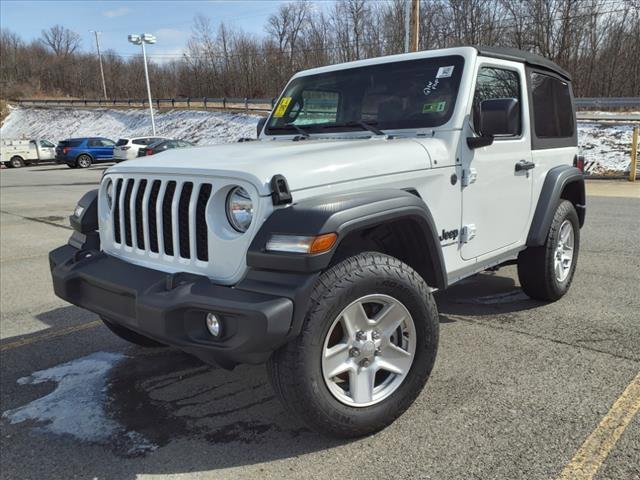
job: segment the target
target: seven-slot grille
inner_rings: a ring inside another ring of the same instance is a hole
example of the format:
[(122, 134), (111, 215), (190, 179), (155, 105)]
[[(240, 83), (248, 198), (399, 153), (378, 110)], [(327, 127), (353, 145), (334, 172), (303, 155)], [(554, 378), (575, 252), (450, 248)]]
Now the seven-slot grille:
[(206, 212), (207, 203), (212, 193), (212, 185), (208, 183), (200, 183), (187, 181), (129, 178), (114, 179), (113, 218), (114, 243), (146, 251), (193, 260), (209, 262), (209, 239)]

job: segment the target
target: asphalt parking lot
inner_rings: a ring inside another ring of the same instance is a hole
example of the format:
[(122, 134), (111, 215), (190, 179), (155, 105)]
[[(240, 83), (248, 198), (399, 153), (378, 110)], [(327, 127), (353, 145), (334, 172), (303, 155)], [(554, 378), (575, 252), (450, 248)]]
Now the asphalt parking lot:
[(587, 478), (610, 479), (640, 479), (640, 415), (634, 415), (640, 406), (640, 186), (624, 183), (591, 184), (577, 274), (568, 296), (552, 305), (530, 300), (520, 291), (514, 266), (476, 276), (436, 296), (441, 315), (441, 342), (437, 363), (428, 385), (412, 408), (389, 428), (373, 436), (353, 441), (339, 441), (321, 437), (298, 424), (275, 399), (263, 367), (240, 367), (231, 372), (208, 367), (175, 350), (134, 348), (112, 335), (93, 314), (70, 305), (53, 296), (46, 254), (70, 236), (67, 218), (78, 198), (98, 182), (105, 166), (73, 171), (64, 166), (45, 165), (0, 172), (1, 279), (0, 356), (0, 477), (4, 479), (81, 478), (118, 479), (151, 478), (343, 478), (516, 479)]

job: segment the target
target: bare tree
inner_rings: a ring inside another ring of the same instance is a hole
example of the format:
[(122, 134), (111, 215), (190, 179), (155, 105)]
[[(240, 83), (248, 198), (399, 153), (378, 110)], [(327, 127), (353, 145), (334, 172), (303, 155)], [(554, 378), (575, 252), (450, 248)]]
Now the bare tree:
[(76, 33), (60, 25), (55, 25), (47, 30), (43, 30), (41, 36), (42, 43), (51, 49), (57, 57), (67, 57), (75, 52), (80, 47), (81, 41), (80, 36)]

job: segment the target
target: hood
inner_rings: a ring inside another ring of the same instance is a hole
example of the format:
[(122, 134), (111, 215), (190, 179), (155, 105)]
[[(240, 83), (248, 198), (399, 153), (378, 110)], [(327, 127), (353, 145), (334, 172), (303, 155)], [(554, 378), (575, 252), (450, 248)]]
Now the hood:
[(431, 160), (426, 148), (429, 140), (420, 142), (409, 138), (388, 139), (381, 137), (368, 138), (289, 140), (267, 140), (170, 150), (162, 153), (124, 162), (111, 167), (107, 172), (120, 174), (157, 172), (162, 174), (209, 176), (245, 180), (255, 185), (261, 195), (270, 195), (270, 180), (275, 173), (284, 175), (292, 191), (365, 178), (431, 168)]

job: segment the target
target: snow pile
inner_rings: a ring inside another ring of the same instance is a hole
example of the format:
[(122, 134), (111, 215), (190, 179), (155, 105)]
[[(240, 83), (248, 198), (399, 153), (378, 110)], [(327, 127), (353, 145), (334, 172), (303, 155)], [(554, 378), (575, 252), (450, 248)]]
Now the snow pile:
[(589, 173), (594, 174), (609, 172), (628, 172), (630, 163), (633, 124), (591, 122), (578, 122), (578, 141), (580, 152), (585, 158)]
[[(12, 110), (1, 127), (0, 134), (1, 138), (44, 138), (56, 143), (61, 140), (74, 137), (100, 136), (109, 138), (116, 141), (120, 138), (151, 135), (152, 130), (148, 111), (137, 109), (122, 110), (110, 109), (53, 109), (17, 108)], [(167, 111), (155, 114), (156, 131), (158, 135), (182, 139), (203, 145), (233, 142), (243, 137), (255, 138), (256, 124), (260, 116), (217, 112), (181, 110)]]
[(134, 455), (153, 450), (157, 448), (136, 431), (127, 431), (124, 427), (107, 416), (104, 404), (106, 399), (107, 373), (125, 357), (121, 354), (104, 352), (98, 352), (45, 370), (38, 371), (27, 377), (19, 378), (18, 383), (22, 385), (40, 384), (47, 382), (54, 382), (58, 384), (51, 393), (16, 409), (3, 412), (2, 417), (15, 424), (30, 420), (38, 422), (41, 430), (60, 435), (70, 435), (80, 440), (104, 444), (117, 445), (129, 455)]
[[(138, 109), (121, 110), (111, 109), (58, 109), (14, 108), (6, 119), (0, 131), (0, 136), (7, 139), (32, 138), (45, 138), (54, 142), (70, 137), (101, 136), (113, 139), (151, 135), (150, 119), (147, 111)], [(204, 145), (234, 142), (243, 137), (254, 138), (256, 126), (259, 116), (208, 111), (182, 110), (173, 110), (156, 114), (157, 134), (190, 141), (200, 145)], [(590, 173), (621, 172), (629, 170), (632, 127), (632, 123), (618, 123), (578, 121), (578, 141), (581, 153), (591, 165)]]

